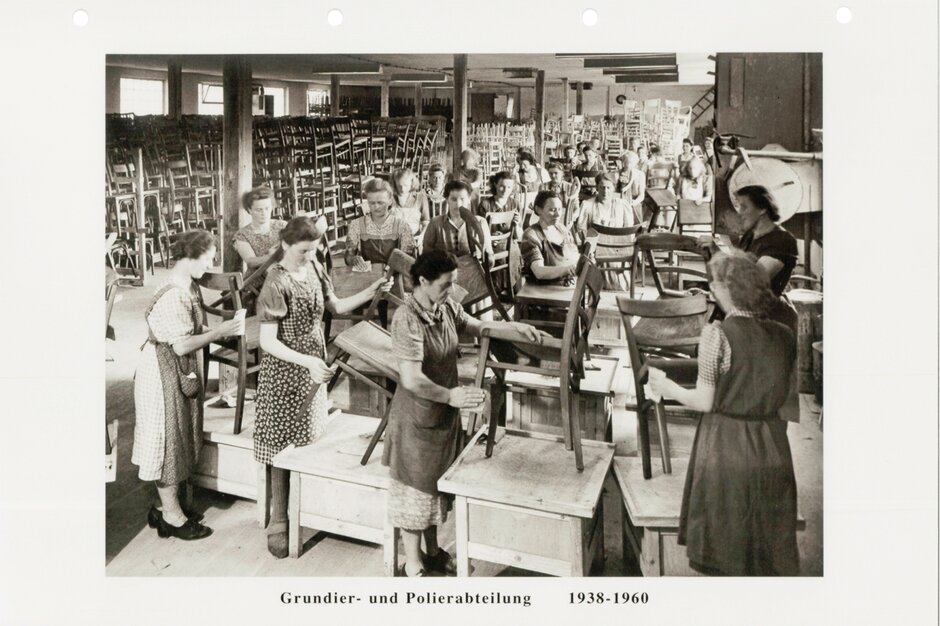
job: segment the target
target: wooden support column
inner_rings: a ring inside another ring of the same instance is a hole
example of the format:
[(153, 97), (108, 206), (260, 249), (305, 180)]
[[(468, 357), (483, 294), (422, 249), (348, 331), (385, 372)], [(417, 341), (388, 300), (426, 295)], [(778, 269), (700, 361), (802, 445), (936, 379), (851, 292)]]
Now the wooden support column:
[(545, 70), (538, 70), (536, 74), (535, 93), (535, 154), (539, 164), (543, 163), (544, 153), (544, 136), (545, 114), (544, 110), (545, 82)]
[(569, 123), (568, 119), (570, 114), (569, 97), (569, 78), (562, 78), (563, 104), (561, 126), (562, 132), (569, 132)]
[(340, 76), (336, 74), (331, 74), (330, 96), (331, 108), (331, 116), (336, 117), (340, 115)]
[(415, 85), (414, 98), (415, 99), (414, 106), (414, 114), (417, 118), (423, 115), (423, 88), (420, 82)]
[(251, 189), (252, 183), (252, 75), (250, 62), (245, 55), (224, 56), (223, 69), (223, 148), (222, 160), (223, 178), (222, 198), (223, 218), (220, 231), (223, 270), (228, 272), (241, 270), (241, 260), (232, 245), (234, 234), (238, 231), (242, 195)]
[(576, 115), (583, 115), (583, 82), (579, 81), (576, 84)]
[(382, 80), (381, 83), (380, 108), (380, 117), (389, 117), (389, 104), (390, 80)]
[(460, 155), (466, 146), (466, 141), (468, 109), (467, 63), (468, 54), (454, 54), (454, 94), (453, 145), (453, 169), (457, 170), (460, 166)]
[(611, 114), (611, 86), (608, 86), (607, 90), (606, 107), (606, 111), (605, 115), (610, 118)]
[(168, 117), (179, 120), (182, 114), (182, 64), (178, 57), (171, 57), (168, 61), (168, 78), (167, 82), (168, 104)]
[(522, 91), (521, 87), (517, 87), (516, 91), (514, 96), (515, 100), (513, 109), (514, 117), (517, 121), (522, 121)]

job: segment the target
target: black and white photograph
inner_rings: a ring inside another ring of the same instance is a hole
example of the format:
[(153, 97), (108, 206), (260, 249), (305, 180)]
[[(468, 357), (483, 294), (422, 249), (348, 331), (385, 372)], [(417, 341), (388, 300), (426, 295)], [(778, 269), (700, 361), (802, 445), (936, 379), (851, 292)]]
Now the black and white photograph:
[(0, 9), (8, 88), (0, 102), (5, 150), (0, 153), (8, 205), (5, 263), (0, 263), (6, 355), (0, 373), (7, 428), (0, 452), (0, 624), (344, 623), (592, 623), (743, 625), (937, 623), (940, 515), (940, 321), (938, 9), (935, 2), (711, 0), (426, 3), (298, 0), (131, 3), (14, 0)]
[(106, 61), (106, 263), (109, 346), (107, 399), (108, 459), (114, 479), (107, 487), (107, 573), (114, 576), (497, 576), (546, 574), (560, 576), (823, 575), (823, 178), (822, 55), (817, 53), (628, 53), (606, 54), (107, 56)]

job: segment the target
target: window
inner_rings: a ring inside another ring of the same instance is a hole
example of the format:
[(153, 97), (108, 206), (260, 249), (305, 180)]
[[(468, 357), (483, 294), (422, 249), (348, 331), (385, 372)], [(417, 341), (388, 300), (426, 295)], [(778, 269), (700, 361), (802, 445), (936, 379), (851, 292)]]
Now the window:
[(198, 87), (199, 91), (198, 108), (198, 114), (203, 115), (223, 115), (223, 89), (221, 85), (217, 84), (213, 84), (199, 83)]
[(159, 80), (120, 78), (120, 113), (132, 113), (138, 115), (161, 115), (165, 114), (164, 101), (164, 80)]
[(274, 100), (272, 115), (276, 117), (287, 115), (286, 89), (281, 87), (264, 87), (264, 93), (265, 97), (269, 96), (273, 96)]
[(330, 110), (329, 91), (318, 89), (307, 90), (307, 106), (308, 116), (317, 116), (328, 115)]

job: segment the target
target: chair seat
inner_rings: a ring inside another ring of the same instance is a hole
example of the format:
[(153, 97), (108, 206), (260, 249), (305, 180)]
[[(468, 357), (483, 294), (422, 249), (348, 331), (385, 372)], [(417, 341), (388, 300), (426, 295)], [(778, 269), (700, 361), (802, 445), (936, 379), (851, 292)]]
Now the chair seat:
[(688, 346), (696, 347), (706, 320), (704, 316), (697, 317), (663, 318), (643, 317), (633, 327), (633, 331), (640, 346), (649, 345), (674, 348)]

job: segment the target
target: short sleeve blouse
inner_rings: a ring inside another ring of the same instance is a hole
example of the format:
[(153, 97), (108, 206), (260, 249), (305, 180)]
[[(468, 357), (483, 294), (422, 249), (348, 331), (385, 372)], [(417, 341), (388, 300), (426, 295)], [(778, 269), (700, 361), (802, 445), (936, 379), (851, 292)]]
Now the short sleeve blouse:
[[(277, 322), (287, 316), (288, 310), (288, 303), (291, 287), (289, 283), (289, 277), (286, 272), (282, 274), (269, 274), (269, 279), (265, 281), (257, 301), (257, 311), (259, 322)], [(323, 292), (324, 300), (328, 300), (334, 296), (332, 281), (326, 273), (317, 265), (310, 264), (307, 271), (316, 272)]]
[(186, 339), (194, 333), (193, 311), (194, 301), (192, 294), (182, 288), (176, 287), (167, 290), (156, 303), (147, 319), (148, 324), (154, 336), (158, 342), (172, 345)]
[(268, 233), (260, 234), (253, 231), (250, 224), (238, 230), (233, 239), (235, 241), (241, 241), (249, 244), (255, 256), (263, 256), (269, 253), (270, 249), (274, 246), (280, 243), (280, 233), (286, 225), (286, 222), (282, 220), (271, 220)]

